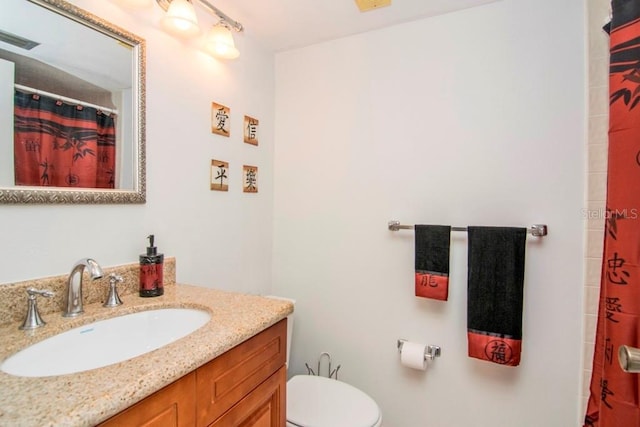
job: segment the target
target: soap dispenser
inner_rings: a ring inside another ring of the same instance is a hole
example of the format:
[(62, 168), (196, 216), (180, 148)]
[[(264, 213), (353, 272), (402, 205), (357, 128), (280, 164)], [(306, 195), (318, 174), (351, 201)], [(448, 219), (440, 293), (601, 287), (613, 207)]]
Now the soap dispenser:
[(154, 245), (154, 235), (148, 235), (149, 245), (146, 250), (146, 254), (140, 255), (139, 294), (142, 297), (151, 297), (160, 296), (164, 294), (163, 281), (163, 268), (164, 254), (157, 254), (157, 249)]

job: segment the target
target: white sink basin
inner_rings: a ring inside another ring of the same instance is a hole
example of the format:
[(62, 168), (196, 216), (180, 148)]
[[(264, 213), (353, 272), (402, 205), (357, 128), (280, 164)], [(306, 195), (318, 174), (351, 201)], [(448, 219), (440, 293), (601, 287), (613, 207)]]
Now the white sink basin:
[(0, 367), (2, 371), (12, 375), (27, 377), (43, 377), (77, 373), (110, 365), (133, 358), (164, 346), (189, 334), (210, 321), (210, 314), (203, 310), (179, 308), (170, 308), (144, 311), (94, 322), (59, 334), (27, 347), (5, 360)]

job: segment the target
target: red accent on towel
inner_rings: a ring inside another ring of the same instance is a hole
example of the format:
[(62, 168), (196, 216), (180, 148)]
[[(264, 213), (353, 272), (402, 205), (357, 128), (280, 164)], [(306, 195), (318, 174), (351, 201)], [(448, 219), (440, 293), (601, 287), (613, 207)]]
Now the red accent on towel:
[(417, 272), (415, 274), (415, 294), (416, 296), (440, 300), (446, 301), (448, 298), (448, 284), (449, 280), (448, 276), (436, 273), (426, 272)]
[(518, 366), (521, 359), (521, 340), (517, 339), (504, 338), (480, 333), (468, 332), (468, 355), (471, 357), (503, 365), (512, 366)]
[(415, 234), (415, 261), (414, 265), (415, 279), (415, 296), (443, 301), (447, 301), (448, 297), (448, 286), (451, 226), (445, 225), (430, 225), (416, 224), (414, 228)]

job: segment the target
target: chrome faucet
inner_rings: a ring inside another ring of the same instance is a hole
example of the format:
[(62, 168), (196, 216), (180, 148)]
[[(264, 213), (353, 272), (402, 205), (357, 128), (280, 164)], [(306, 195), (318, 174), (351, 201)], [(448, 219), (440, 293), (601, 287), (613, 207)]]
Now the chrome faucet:
[(103, 272), (101, 267), (95, 260), (88, 258), (84, 258), (75, 263), (68, 278), (67, 285), (67, 292), (65, 304), (65, 308), (63, 314), (64, 317), (75, 317), (83, 312), (82, 281), (82, 277), (85, 267), (87, 268), (90, 275), (93, 280), (103, 277)]
[(54, 296), (54, 293), (48, 290), (38, 290), (30, 287), (26, 291), (28, 295), (28, 302), (27, 313), (22, 325), (18, 329), (24, 330), (28, 330), (35, 329), (42, 326), (46, 323), (40, 316), (37, 306), (37, 298), (36, 300), (37, 295), (49, 298)]

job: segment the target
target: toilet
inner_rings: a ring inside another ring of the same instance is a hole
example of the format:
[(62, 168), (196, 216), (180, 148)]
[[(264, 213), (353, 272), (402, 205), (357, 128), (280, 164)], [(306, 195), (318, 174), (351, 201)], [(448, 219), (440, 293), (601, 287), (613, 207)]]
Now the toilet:
[(287, 420), (286, 427), (381, 427), (382, 419), (379, 407), (374, 400), (362, 391), (342, 381), (314, 375), (296, 375), (287, 382), (286, 416)]
[[(341, 381), (320, 376), (308, 375), (296, 375), (289, 379), (287, 383), (286, 414), (286, 427), (380, 427), (382, 423), (382, 415), (377, 403), (368, 395), (354, 386)], [(286, 362), (288, 367), (289, 360), (291, 337), (293, 325), (293, 314), (287, 317), (287, 351)], [(283, 299), (295, 303), (292, 299), (269, 296), (270, 298)]]

